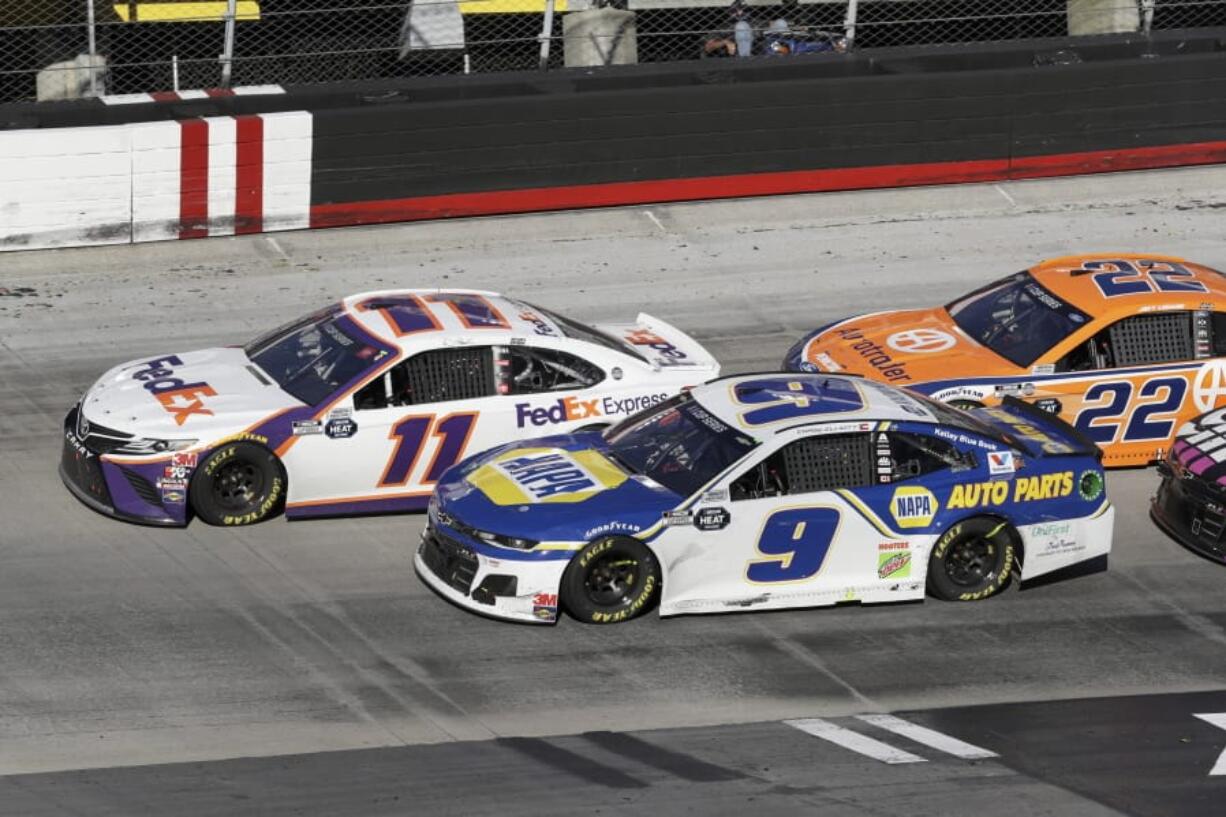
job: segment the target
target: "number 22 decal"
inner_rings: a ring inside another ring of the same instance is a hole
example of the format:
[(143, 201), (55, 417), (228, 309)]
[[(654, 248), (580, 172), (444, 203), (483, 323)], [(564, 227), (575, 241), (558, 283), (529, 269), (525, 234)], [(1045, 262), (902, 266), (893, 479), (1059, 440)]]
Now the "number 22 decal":
[(1178, 263), (1152, 260), (1139, 260), (1134, 263), (1124, 260), (1088, 261), (1083, 264), (1083, 270), (1104, 270), (1094, 274), (1093, 279), (1103, 296), (1109, 298), (1120, 296), (1157, 292), (1207, 292), (1206, 286), (1195, 278), (1193, 273)]
[(756, 546), (757, 550), (764, 558), (751, 560), (746, 567), (746, 579), (752, 583), (803, 582), (819, 573), (839, 527), (841, 515), (837, 509), (823, 506), (780, 509), (769, 515), (765, 521)]
[(394, 487), (403, 486), (408, 482), (428, 437), (437, 438), (438, 442), (433, 457), (420, 484), (427, 485), (435, 483), (443, 473), (460, 459), (469, 439), (478, 414), (474, 412), (458, 412), (438, 418), (434, 415), (412, 415), (403, 418), (392, 426), (389, 436), (396, 444), (378, 483), (378, 487)]
[[(1167, 439), (1173, 430), (1175, 419), (1151, 420), (1156, 415), (1177, 412), (1183, 404), (1188, 385), (1186, 379), (1179, 377), (1151, 379), (1142, 384), (1137, 394), (1138, 399), (1159, 398), (1156, 402), (1145, 402), (1135, 408), (1128, 419), (1120, 442), (1135, 442)], [(1074, 421), (1074, 427), (1098, 444), (1114, 442), (1126, 415), (1134, 390), (1134, 384), (1128, 380), (1094, 384), (1085, 394), (1086, 403), (1106, 400), (1106, 405), (1097, 405), (1082, 409)]]

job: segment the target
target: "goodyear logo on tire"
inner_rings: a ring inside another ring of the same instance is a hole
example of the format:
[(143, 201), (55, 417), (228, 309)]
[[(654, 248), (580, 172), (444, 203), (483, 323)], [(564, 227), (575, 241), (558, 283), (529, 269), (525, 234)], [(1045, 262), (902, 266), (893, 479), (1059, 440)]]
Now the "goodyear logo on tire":
[(508, 505), (567, 502), (581, 502), (601, 492), (618, 487), (627, 478), (626, 474), (597, 451), (589, 450), (571, 452), (555, 448), (520, 448), (504, 452), (468, 475), (465, 479), (498, 505)]
[(921, 486), (900, 486), (894, 491), (890, 504), (890, 512), (899, 528), (912, 528), (925, 527), (931, 524), (939, 508), (939, 503), (931, 491)]

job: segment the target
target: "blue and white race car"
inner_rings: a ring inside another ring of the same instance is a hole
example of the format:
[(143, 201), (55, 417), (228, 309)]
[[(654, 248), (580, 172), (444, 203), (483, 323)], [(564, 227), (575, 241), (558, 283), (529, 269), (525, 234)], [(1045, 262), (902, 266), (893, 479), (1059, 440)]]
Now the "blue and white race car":
[(915, 600), (929, 593), (947, 600), (978, 600), (1000, 592), (1015, 571), (1022, 581), (1106, 569), (1115, 512), (1106, 496), (1099, 449), (1061, 421), (1010, 397), (1001, 407), (962, 411), (889, 385), (849, 376), (814, 374), (763, 374), (717, 379), (641, 412), (602, 433), (558, 435), (496, 448), (449, 469), (436, 488), (415, 563), (420, 576), (441, 595), (470, 610), (512, 620), (553, 622), (561, 609), (588, 623), (627, 621), (659, 602), (660, 615)]

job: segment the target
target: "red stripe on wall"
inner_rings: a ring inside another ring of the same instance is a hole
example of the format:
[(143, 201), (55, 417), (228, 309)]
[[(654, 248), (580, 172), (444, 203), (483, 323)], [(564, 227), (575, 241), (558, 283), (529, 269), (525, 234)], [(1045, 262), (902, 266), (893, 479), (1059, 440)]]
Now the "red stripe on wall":
[(149, 95), (153, 101), (160, 102), (178, 101), (181, 98), (177, 92), (169, 91), (163, 91), (161, 92), (151, 92)]
[(235, 92), (231, 89), (225, 88), (212, 88), (210, 89), (205, 89), (205, 92), (208, 97), (225, 97), (234, 96)]
[(236, 117), (236, 181), (235, 234), (260, 233), (263, 228), (264, 144), (264, 121), (259, 115)]
[(1226, 141), (986, 160), (812, 170), (495, 191), (341, 203), (312, 204), (310, 221), (312, 228), (469, 216), (738, 197), (938, 184), (983, 182), (1226, 162)]
[(208, 122), (202, 119), (180, 120), (181, 132), (180, 157), (180, 220), (179, 239), (207, 237), (209, 211), (208, 204), (209, 136)]

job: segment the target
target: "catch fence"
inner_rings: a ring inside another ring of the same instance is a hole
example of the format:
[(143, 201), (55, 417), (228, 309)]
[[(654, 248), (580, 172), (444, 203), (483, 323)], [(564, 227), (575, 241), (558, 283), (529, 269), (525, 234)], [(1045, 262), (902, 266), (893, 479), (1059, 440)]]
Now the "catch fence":
[(1226, 0), (786, 0), (431, 0), (19, 0), (0, 7), (0, 102), (252, 85), (310, 83), (400, 77), (703, 59), (773, 58), (908, 45), (933, 45), (1190, 28), (1226, 25)]

